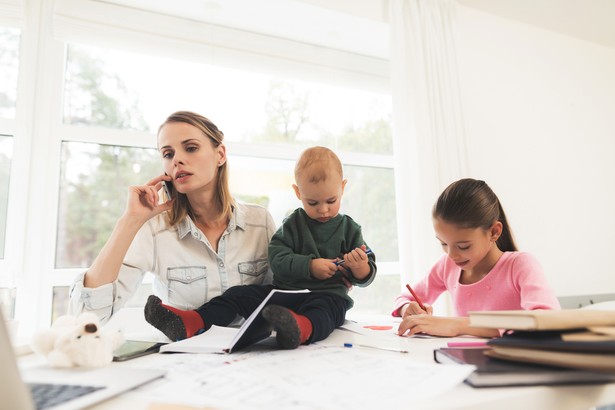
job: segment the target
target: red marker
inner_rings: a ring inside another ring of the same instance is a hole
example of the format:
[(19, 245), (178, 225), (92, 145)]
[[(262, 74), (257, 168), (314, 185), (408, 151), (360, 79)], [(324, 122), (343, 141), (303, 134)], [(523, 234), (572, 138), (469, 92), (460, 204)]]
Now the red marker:
[(406, 286), (409, 291), (416, 301), (420, 307), (422, 309), (426, 312), (428, 311), (420, 299), (408, 283)]

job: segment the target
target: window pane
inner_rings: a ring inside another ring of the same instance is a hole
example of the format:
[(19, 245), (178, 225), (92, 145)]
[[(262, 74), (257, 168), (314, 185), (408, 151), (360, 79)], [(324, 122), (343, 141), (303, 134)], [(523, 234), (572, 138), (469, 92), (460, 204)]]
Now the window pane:
[(17, 88), (18, 78), (19, 44), (20, 30), (12, 28), (0, 27), (0, 77), (3, 81), (0, 81), (0, 117), (10, 119), (15, 118), (15, 111)]
[(60, 268), (89, 267), (109, 236), (117, 220), (123, 212), (127, 200), (128, 186), (142, 184), (161, 172), (161, 162), (157, 150), (150, 148), (136, 148), (73, 142), (62, 142), (61, 182), (59, 200), (58, 228), (55, 267)]
[(377, 255), (378, 262), (398, 261), (397, 230), (394, 185), (394, 173), (392, 169), (352, 166), (345, 166), (345, 176), (348, 181), (345, 190), (343, 204), (344, 211), (361, 225), (364, 238)]
[(13, 154), (13, 137), (5, 135), (0, 135), (0, 259), (4, 259), (4, 254), (6, 239), (7, 213), (8, 205), (9, 185), (10, 177), (11, 161)]
[(154, 132), (167, 115), (179, 109), (191, 110), (206, 115), (223, 130), (228, 141), (287, 144), (305, 146), (318, 144), (345, 151), (385, 154), (392, 154), (392, 142), (390, 125), (391, 109), (390, 95), (289, 79), (184, 61), (161, 58), (71, 44), (69, 48), (65, 82), (64, 122), (70, 124), (85, 124)]

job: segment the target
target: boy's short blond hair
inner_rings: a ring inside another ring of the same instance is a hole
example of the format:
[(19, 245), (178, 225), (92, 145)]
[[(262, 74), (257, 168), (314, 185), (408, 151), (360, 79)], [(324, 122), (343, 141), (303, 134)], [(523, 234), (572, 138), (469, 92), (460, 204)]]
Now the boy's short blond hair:
[(343, 180), (343, 170), (341, 162), (336, 154), (331, 150), (325, 147), (320, 146), (316, 146), (304, 150), (296, 164), (294, 172), (295, 174), (295, 179), (297, 182), (301, 179), (311, 183), (317, 183), (322, 181), (326, 181), (328, 177), (338, 176)]

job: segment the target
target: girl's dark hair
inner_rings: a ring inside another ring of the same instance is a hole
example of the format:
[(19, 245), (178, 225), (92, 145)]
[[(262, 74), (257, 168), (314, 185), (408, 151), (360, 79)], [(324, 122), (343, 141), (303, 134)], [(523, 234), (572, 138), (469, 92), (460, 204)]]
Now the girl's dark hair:
[(495, 243), (501, 251), (517, 251), (513, 236), (500, 201), (488, 185), (484, 181), (466, 178), (450, 184), (441, 194), (433, 207), (432, 216), (463, 228), (478, 228), (489, 229), (495, 221), (499, 221), (503, 224), (502, 234)]

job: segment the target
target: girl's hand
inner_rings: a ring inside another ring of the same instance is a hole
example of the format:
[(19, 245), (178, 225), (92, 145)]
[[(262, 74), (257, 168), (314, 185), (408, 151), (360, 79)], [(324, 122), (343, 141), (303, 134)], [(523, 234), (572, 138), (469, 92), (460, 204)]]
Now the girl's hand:
[(309, 266), (310, 274), (315, 278), (319, 280), (324, 280), (329, 278), (333, 276), (337, 271), (337, 266), (332, 260), (321, 258), (311, 259)]
[(162, 181), (172, 181), (171, 176), (161, 175), (149, 181), (145, 185), (135, 186), (130, 186), (128, 199), (125, 211), (125, 215), (140, 220), (144, 222), (159, 214), (172, 208), (173, 199), (159, 205), (159, 197), (158, 192), (162, 187)]
[(424, 305), (427, 310), (423, 310), (420, 306), (416, 301), (412, 301), (405, 305), (401, 307), (401, 315), (403, 319), (408, 316), (426, 314), (433, 315), (433, 307), (430, 305)]
[(467, 326), (468, 318), (456, 317), (436, 317), (431, 315), (424, 314), (418, 315), (405, 316), (399, 326), (397, 334), (401, 336), (407, 335), (410, 336), (420, 333), (437, 336), (451, 337), (460, 335)]

